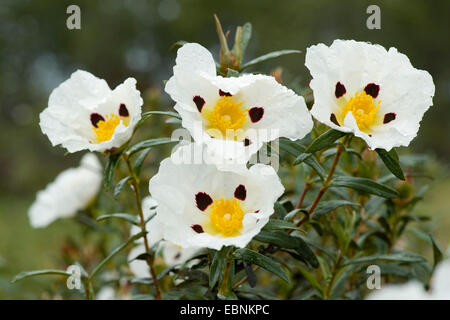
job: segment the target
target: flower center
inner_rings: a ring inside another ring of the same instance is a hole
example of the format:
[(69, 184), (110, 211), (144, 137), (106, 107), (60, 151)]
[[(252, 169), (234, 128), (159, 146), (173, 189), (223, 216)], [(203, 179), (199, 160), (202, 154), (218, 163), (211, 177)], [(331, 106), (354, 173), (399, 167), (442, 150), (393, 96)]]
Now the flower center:
[(343, 123), (346, 116), (350, 110), (355, 119), (359, 129), (364, 132), (368, 132), (377, 119), (377, 110), (379, 109), (381, 101), (379, 101), (375, 104), (372, 96), (367, 94), (363, 91), (361, 92), (356, 92), (354, 96), (349, 99), (344, 106), (342, 110), (340, 122)]
[(208, 133), (215, 138), (229, 138), (227, 135), (227, 130), (232, 130), (228, 134), (233, 134), (232, 138), (235, 139), (234, 130), (241, 129), (247, 122), (247, 110), (242, 108), (242, 102), (236, 102), (231, 96), (222, 96), (217, 102), (213, 109), (208, 112), (205, 112), (205, 118), (208, 122), (207, 129), (206, 127)]
[(120, 120), (118, 116), (114, 114), (109, 115), (111, 116), (106, 116), (106, 120), (101, 120), (96, 123), (97, 127), (93, 127), (96, 139), (96, 143), (107, 141), (111, 139), (114, 133), (115, 129), (119, 124)]
[(225, 199), (221, 198), (219, 199), (215, 199), (211, 207), (210, 218), (211, 224), (215, 231), (226, 237), (233, 236), (237, 235), (242, 228), (243, 224), (242, 224), (244, 213), (240, 205), (238, 200), (234, 199)]

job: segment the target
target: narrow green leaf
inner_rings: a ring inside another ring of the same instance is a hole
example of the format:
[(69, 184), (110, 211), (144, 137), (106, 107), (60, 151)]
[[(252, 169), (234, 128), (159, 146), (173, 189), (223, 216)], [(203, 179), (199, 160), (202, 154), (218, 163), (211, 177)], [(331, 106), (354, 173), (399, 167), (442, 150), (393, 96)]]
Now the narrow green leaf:
[(434, 267), (443, 259), (443, 255), (442, 251), (436, 241), (432, 234), (429, 234), (429, 237), (433, 247), (433, 253)]
[(143, 123), (144, 122), (153, 115), (163, 115), (171, 117), (176, 119), (181, 120), (181, 116), (178, 113), (169, 111), (150, 111), (146, 112), (141, 115), (141, 119), (138, 122), (136, 126), (137, 127), (141, 126)]
[(266, 225), (264, 226), (262, 230), (268, 231), (273, 230), (281, 230), (290, 229), (301, 230), (296, 225), (290, 222), (284, 220), (274, 219), (270, 219)]
[(222, 249), (216, 252), (213, 258), (210, 268), (209, 283), (209, 287), (212, 289), (218, 281), (219, 281), (225, 270), (227, 259), (228, 254), (232, 251), (232, 247), (222, 247)]
[(393, 174), (398, 178), (402, 180), (405, 180), (405, 178), (401, 167), (399, 162), (397, 153), (396, 153), (395, 149), (391, 149), (390, 153), (383, 149), (379, 149), (375, 149), (381, 159), (386, 166), (392, 174)]
[(313, 274), (309, 272), (305, 269), (301, 267), (298, 267), (298, 269), (307, 280), (312, 286), (314, 288), (319, 292), (322, 297), (323, 294), (323, 289), (319, 283), (316, 278)]
[(331, 183), (331, 187), (345, 187), (350, 188), (367, 193), (374, 194), (381, 197), (388, 198), (393, 198), (398, 197), (398, 192), (390, 187), (383, 185), (372, 180), (365, 178), (356, 177), (348, 176), (336, 176)]
[(413, 253), (401, 252), (403, 253), (386, 254), (374, 255), (361, 257), (349, 260), (344, 263), (344, 265), (356, 264), (372, 262), (379, 261), (384, 261), (407, 262), (411, 263), (418, 262), (425, 262), (426, 259), (419, 255)]
[(338, 130), (330, 129), (315, 139), (311, 144), (305, 151), (305, 153), (313, 153), (323, 149), (330, 146), (338, 139), (347, 134)]
[(276, 51), (265, 54), (248, 62), (241, 66), (241, 70), (243, 70), (247, 68), (258, 64), (265, 61), (279, 57), (285, 55), (297, 53), (298, 53), (302, 52), (298, 50), (279, 50), (281, 51)]
[(303, 162), (305, 163), (316, 171), (316, 172), (320, 177), (323, 181), (326, 177), (327, 173), (320, 163), (317, 160), (311, 153), (303, 153), (296, 158), (294, 162), (294, 166), (299, 164)]
[(130, 156), (137, 152), (141, 151), (142, 150), (147, 149), (154, 146), (178, 142), (178, 140), (173, 140), (170, 138), (155, 138), (153, 139), (145, 140), (137, 143), (129, 147), (126, 151), (126, 153)]
[(104, 176), (104, 186), (107, 191), (109, 190), (113, 182), (115, 169), (120, 159), (121, 155), (120, 153), (118, 154), (114, 154), (109, 156), (107, 164), (105, 167)]
[(100, 221), (113, 218), (117, 219), (121, 219), (131, 223), (135, 225), (139, 225), (139, 221), (137, 217), (133, 215), (125, 213), (116, 213), (112, 214), (108, 214), (100, 216), (95, 220)]
[(290, 139), (280, 139), (279, 142), (279, 148), (287, 152), (296, 158), (304, 152), (306, 148), (305, 146), (298, 142), (289, 140)]
[(255, 273), (253, 269), (248, 263), (244, 261), (243, 263), (245, 272), (247, 276), (249, 285), (253, 288), (254, 287), (256, 286), (257, 278)]
[(277, 200), (274, 204), (274, 210), (276, 214), (279, 219), (283, 219), (286, 215), (288, 213), (287, 211), (282, 204), (278, 201)]
[(261, 254), (246, 248), (241, 248), (234, 252), (234, 259), (242, 260), (251, 264), (254, 264), (259, 266), (276, 275), (285, 281), (289, 283), (289, 278), (286, 272), (284, 271), (279, 263)]
[(113, 257), (123, 250), (123, 249), (136, 240), (143, 236), (145, 236), (146, 232), (141, 232), (131, 237), (124, 243), (116, 248), (104, 259), (96, 266), (90, 275), (87, 282), (91, 282), (92, 280), (105, 264), (110, 261)]
[(317, 219), (324, 215), (325, 214), (330, 212), (340, 207), (350, 205), (348, 206), (357, 207), (361, 206), (357, 203), (345, 200), (330, 200), (328, 201), (324, 201), (320, 202), (314, 211), (314, 213), (312, 216), (313, 219)]
[(129, 180), (133, 179), (132, 177), (128, 176), (119, 181), (116, 185), (114, 189), (114, 191), (113, 196), (116, 197), (118, 196), (125, 185)]
[(16, 275), (11, 281), (13, 283), (22, 280), (26, 278), (43, 275), (56, 275), (71, 276), (72, 274), (68, 272), (60, 270), (48, 269), (44, 270), (40, 270), (32, 271), (22, 272)]
[(133, 169), (135, 173), (136, 176), (139, 177), (144, 162), (146, 158), (151, 150), (151, 148), (149, 148), (144, 151), (145, 152), (140, 153), (134, 164)]
[(282, 248), (290, 249), (294, 249), (303, 259), (309, 263), (312, 267), (317, 268), (319, 265), (318, 261), (314, 253), (309, 246), (304, 240), (299, 237), (293, 236), (286, 233), (282, 231), (261, 231), (254, 239), (258, 241), (272, 244)]

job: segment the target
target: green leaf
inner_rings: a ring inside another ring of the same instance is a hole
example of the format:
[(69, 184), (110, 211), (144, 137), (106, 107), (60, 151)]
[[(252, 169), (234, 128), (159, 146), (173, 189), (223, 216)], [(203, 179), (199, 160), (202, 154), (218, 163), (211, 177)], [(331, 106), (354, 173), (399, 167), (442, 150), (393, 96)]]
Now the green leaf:
[(71, 276), (72, 274), (68, 272), (60, 270), (48, 269), (44, 270), (40, 270), (32, 271), (22, 272), (16, 275), (11, 281), (13, 283), (22, 280), (26, 278), (42, 275), (56, 275)]
[(381, 261), (407, 262), (411, 263), (420, 262), (426, 262), (426, 259), (419, 255), (412, 253), (403, 252), (401, 253), (385, 254), (366, 256), (352, 259), (345, 262), (344, 265), (357, 264), (372, 262), (383, 260)]
[(296, 158), (293, 164), (297, 165), (303, 162), (305, 163), (316, 171), (316, 172), (320, 177), (323, 181), (326, 177), (327, 173), (320, 163), (317, 160), (311, 153), (303, 153)]
[(323, 290), (321, 286), (314, 275), (305, 269), (301, 267), (298, 267), (298, 269), (302, 274), (308, 281), (312, 286), (314, 288), (321, 294), (319, 295), (323, 295)]
[(141, 151), (142, 150), (147, 149), (154, 146), (166, 144), (180, 142), (177, 140), (173, 140), (170, 138), (153, 138), (155, 139), (150, 139), (139, 142), (129, 147), (126, 151), (129, 157), (130, 156), (137, 152)]
[(228, 68), (227, 71), (227, 77), (239, 77), (240, 73), (237, 71), (233, 69)]
[(387, 152), (386, 150), (378, 148), (374, 150), (376, 151), (383, 162), (392, 174), (393, 174), (398, 178), (402, 180), (406, 180), (405, 179), (402, 169), (400, 165), (398, 156), (395, 150), (396, 149), (391, 149), (391, 151)]
[(323, 149), (330, 146), (338, 139), (342, 137), (347, 134), (347, 133), (332, 129), (330, 129), (315, 139), (311, 144), (305, 151), (305, 153), (313, 153)]
[(140, 153), (134, 164), (133, 169), (135, 173), (136, 176), (139, 177), (144, 162), (146, 158), (151, 150), (151, 148), (149, 148), (144, 151), (145, 152)]
[(133, 179), (132, 177), (128, 176), (119, 181), (116, 185), (114, 189), (114, 191), (113, 196), (116, 197), (118, 196), (125, 185), (129, 180)]
[(284, 271), (279, 263), (261, 254), (246, 248), (241, 248), (234, 252), (234, 259), (242, 260), (251, 264), (254, 264), (259, 266), (276, 275), (285, 281), (289, 283), (289, 278), (286, 272)]
[(279, 142), (279, 148), (285, 151), (292, 155), (292, 156), (297, 157), (305, 151), (306, 147), (300, 143), (295, 141), (292, 141), (288, 139), (280, 139)]
[(131, 223), (135, 225), (139, 225), (139, 221), (137, 217), (133, 215), (125, 213), (116, 213), (112, 214), (109, 214), (100, 216), (95, 220), (100, 221), (113, 218), (117, 219), (121, 219)]
[(222, 249), (216, 252), (213, 258), (210, 268), (209, 283), (209, 287), (212, 289), (215, 285), (220, 279), (220, 278), (223, 274), (224, 273), (227, 262), (227, 258), (232, 249), (232, 247), (222, 247)]
[(153, 115), (164, 115), (175, 118), (176, 119), (181, 120), (181, 116), (178, 113), (169, 111), (148, 111), (150, 112), (146, 112), (141, 115), (141, 119), (138, 122), (136, 126), (137, 127), (141, 126), (143, 122), (144, 122)]
[(256, 286), (257, 278), (255, 273), (253, 269), (249, 264), (244, 261), (243, 263), (245, 272), (247, 277), (248, 281), (249, 284), (252, 288)]
[(296, 225), (290, 222), (284, 220), (274, 219), (270, 219), (266, 225), (264, 226), (262, 230), (268, 231), (273, 230), (281, 230), (290, 229), (301, 230)]
[(288, 213), (287, 211), (282, 204), (278, 201), (277, 200), (274, 204), (274, 210), (276, 214), (279, 219), (283, 219), (286, 215)]
[(442, 251), (436, 241), (432, 234), (429, 234), (429, 237), (433, 247), (433, 255), (434, 265), (432, 266), (436, 267), (437, 264), (443, 259), (443, 255)]
[(334, 210), (342, 206), (346, 206), (348, 205), (353, 207), (357, 207), (361, 206), (357, 203), (345, 200), (330, 200), (328, 201), (324, 201), (320, 202), (314, 211), (313, 215), (312, 216), (313, 219), (317, 219), (324, 215), (325, 214)]
[(398, 196), (398, 192), (395, 190), (389, 187), (376, 182), (370, 179), (357, 177), (345, 176), (336, 176), (332, 181), (330, 187), (345, 187), (350, 188), (367, 193), (374, 194), (381, 197), (388, 198), (394, 198)]
[(113, 182), (115, 169), (121, 156), (120, 152), (119, 154), (114, 154), (109, 156), (107, 164), (105, 167), (104, 178), (104, 186), (107, 192), (109, 190)]
[(303, 259), (309, 263), (312, 267), (317, 268), (319, 265), (318, 261), (314, 253), (306, 242), (302, 238), (290, 235), (282, 231), (261, 231), (254, 239), (258, 241), (272, 244), (282, 248), (290, 249), (294, 249)]
[(96, 266), (90, 275), (87, 282), (91, 282), (92, 280), (105, 264), (111, 260), (111, 259), (125, 248), (136, 240), (146, 235), (146, 232), (141, 232), (129, 238), (127, 241), (116, 248), (104, 259)]
[(247, 68), (255, 65), (265, 61), (279, 57), (285, 55), (297, 53), (298, 53), (302, 52), (298, 50), (279, 50), (281, 51), (276, 51), (268, 53), (252, 60), (248, 62), (241, 66), (241, 70), (243, 70)]

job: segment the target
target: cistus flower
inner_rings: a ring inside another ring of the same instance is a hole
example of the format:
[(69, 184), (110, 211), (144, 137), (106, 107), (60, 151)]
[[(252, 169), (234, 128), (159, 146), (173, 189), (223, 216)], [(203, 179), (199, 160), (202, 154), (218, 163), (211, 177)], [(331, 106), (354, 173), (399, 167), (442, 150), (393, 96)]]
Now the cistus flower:
[(205, 143), (213, 155), (226, 160), (236, 160), (236, 162), (246, 162), (250, 156), (258, 151), (264, 142), (272, 141), (280, 137), (285, 137), (294, 140), (302, 138), (311, 131), (313, 123), (303, 98), (297, 95), (291, 90), (281, 85), (271, 76), (247, 74), (237, 77), (225, 78), (216, 74), (216, 65), (210, 52), (199, 44), (189, 43), (181, 47), (178, 51), (173, 75), (166, 84), (165, 89), (176, 103), (175, 107), (182, 119), (182, 124), (190, 133), (196, 142)]
[(392, 147), (407, 146), (417, 134), (420, 122), (424, 114), (431, 105), (435, 89), (431, 75), (426, 71), (415, 69), (411, 64), (407, 56), (398, 52), (395, 47), (388, 50), (381, 46), (352, 40), (335, 40), (330, 47), (323, 44), (314, 45), (307, 49), (305, 64), (310, 71), (312, 78), (310, 86), (314, 93), (314, 104), (310, 113), (319, 121), (337, 130), (345, 132), (352, 132), (358, 137), (364, 139), (371, 149), (381, 148), (389, 151)]
[(80, 210), (87, 208), (90, 203), (94, 200), (100, 189), (103, 175), (102, 167), (97, 157), (92, 154), (86, 154), (82, 159), (79, 167), (67, 169), (59, 174), (54, 181), (47, 185), (45, 189), (37, 193), (36, 199), (29, 209), (28, 214), (31, 226), (35, 228), (45, 227), (54, 221), (59, 218), (66, 218), (74, 216)]
[(233, 171), (219, 170), (215, 164), (208, 164), (204, 161), (193, 162), (179, 161), (187, 154), (193, 154), (202, 156), (203, 147), (196, 143), (181, 147), (169, 158), (162, 160), (158, 173), (150, 180), (149, 187), (151, 196), (158, 202), (157, 215), (163, 225), (162, 229), (164, 239), (183, 247), (206, 247), (219, 250), (222, 246), (233, 245), (239, 247), (245, 247), (248, 243), (262, 228), (268, 221), (274, 210), (274, 203), (283, 193), (284, 189), (277, 175), (272, 167), (260, 164), (255, 164), (248, 169), (245, 165), (236, 166)]
[[(158, 254), (160, 254), (164, 262), (168, 266), (172, 266), (184, 263), (196, 253), (199, 248), (183, 248), (163, 239), (162, 225), (158, 216), (156, 215), (146, 224), (147, 237), (150, 247), (156, 246)], [(145, 248), (142, 237), (136, 241), (139, 245), (133, 248), (130, 252), (128, 256), (130, 270), (136, 277), (141, 278), (149, 277), (150, 275), (148, 266), (146, 260), (134, 259), (145, 252)], [(157, 203), (154, 199), (147, 195), (142, 201), (143, 212), (145, 220), (149, 219), (152, 215), (156, 214), (156, 209)], [(133, 225), (130, 230), (130, 234), (133, 235), (137, 234), (141, 231), (140, 227)]]
[(432, 277), (430, 285), (430, 290), (426, 291), (421, 283), (416, 280), (412, 280), (404, 284), (399, 285), (389, 284), (384, 287), (369, 294), (367, 299), (372, 300), (450, 300), (450, 260), (446, 260), (437, 265)]
[(76, 70), (70, 78), (62, 83), (51, 93), (47, 107), (40, 115), (40, 126), (43, 133), (47, 135), (53, 146), (60, 144), (70, 152), (74, 152), (86, 149), (93, 151), (105, 152), (119, 148), (131, 138), (135, 126), (141, 117), (141, 107), (143, 103), (140, 93), (136, 88), (136, 81), (133, 77), (127, 79), (113, 90), (111, 90), (105, 80), (98, 78), (86, 71)]

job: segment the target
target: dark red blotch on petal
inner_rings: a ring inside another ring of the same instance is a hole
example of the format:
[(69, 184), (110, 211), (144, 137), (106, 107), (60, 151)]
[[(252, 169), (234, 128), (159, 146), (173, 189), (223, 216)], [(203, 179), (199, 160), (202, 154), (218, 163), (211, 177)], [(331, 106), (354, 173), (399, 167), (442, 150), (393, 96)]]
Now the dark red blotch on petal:
[(338, 126), (340, 126), (339, 122), (338, 122), (335, 114), (333, 112), (330, 116), (330, 121), (331, 121)]
[(252, 143), (251, 142), (248, 138), (245, 138), (243, 144), (244, 142), (244, 146), (248, 146)]
[(193, 99), (193, 100), (196, 105), (199, 112), (201, 112), (203, 107), (205, 103), (205, 101), (202, 97), (198, 96), (195, 96)]
[(120, 116), (124, 117), (128, 117), (129, 116), (129, 112), (125, 104), (123, 103), (121, 103), (119, 107), (119, 112), (118, 112)]
[(204, 231), (201, 225), (197, 224), (193, 225), (190, 227), (197, 233), (203, 233)]
[(90, 116), (90, 120), (92, 125), (95, 127), (97, 127), (97, 123), (100, 121), (105, 121), (104, 117), (101, 115), (97, 113), (92, 113)]
[(213, 202), (212, 198), (206, 193), (204, 192), (200, 192), (195, 195), (195, 199), (197, 207), (202, 211), (203, 211)]
[(378, 96), (380, 88), (380, 86), (374, 83), (368, 83), (370, 84), (366, 85), (365, 90), (364, 88), (365, 93), (375, 98)]
[(222, 91), (220, 88), (219, 90), (219, 95), (221, 96), (225, 96), (229, 97), (233, 95), (232, 94), (228, 92)]
[(250, 118), (253, 123), (258, 122), (263, 117), (264, 113), (264, 108), (260, 107), (253, 107), (248, 111)]
[(384, 117), (383, 124), (386, 124), (396, 119), (396, 114), (394, 113), (386, 113)]
[(243, 201), (246, 199), (246, 190), (245, 186), (241, 184), (235, 189), (234, 196), (236, 198)]
[(335, 94), (336, 98), (340, 98), (342, 96), (346, 93), (346, 89), (344, 85), (339, 82), (336, 85), (335, 90)]

